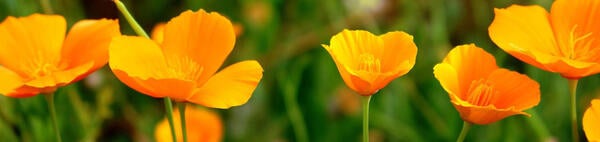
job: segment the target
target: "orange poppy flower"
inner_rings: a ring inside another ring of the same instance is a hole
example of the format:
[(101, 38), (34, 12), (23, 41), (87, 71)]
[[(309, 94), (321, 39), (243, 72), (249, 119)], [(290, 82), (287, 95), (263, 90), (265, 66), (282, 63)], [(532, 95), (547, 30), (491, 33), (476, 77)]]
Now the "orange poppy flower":
[(539, 84), (535, 81), (524, 75), (498, 67), (493, 56), (473, 44), (458, 46), (451, 50), (443, 61), (434, 67), (434, 74), (442, 86), (448, 93), (452, 103), (459, 113), (462, 119), (468, 122), (476, 124), (488, 124), (502, 119), (509, 116), (519, 114), (530, 115), (522, 111), (537, 105), (540, 100), (540, 95)]
[(162, 42), (155, 37), (156, 42), (142, 37), (124, 36), (114, 38), (109, 48), (109, 65), (117, 78), (130, 87), (144, 94), (157, 98), (168, 97), (180, 102), (190, 102), (214, 108), (228, 108), (246, 103), (262, 77), (263, 69), (257, 61), (253, 60), (238, 62), (216, 73), (228, 55), (232, 51), (235, 41), (235, 36), (231, 22), (224, 17), (216, 13), (209, 13), (202, 10), (197, 12), (187, 11), (174, 18), (164, 26), (164, 38)]
[(583, 128), (589, 142), (600, 142), (600, 99), (595, 99), (591, 101), (591, 105), (585, 112), (583, 116)]
[(329, 53), (332, 57), (346, 85), (353, 90), (364, 96), (369, 96), (374, 94), (379, 90), (387, 85), (391, 81), (409, 72), (414, 67), (417, 52), (417, 48), (413, 41), (413, 37), (405, 32), (394, 31), (378, 36), (372, 34), (366, 31), (358, 30), (345, 30), (332, 37), (330, 41), (330, 45), (322, 45)]
[[(186, 131), (188, 135), (187, 140), (191, 142), (220, 142), (222, 138), (223, 132), (223, 126), (220, 118), (218, 114), (205, 109), (198, 108), (190, 105), (185, 108), (186, 118)], [(167, 119), (165, 118), (156, 126), (155, 133), (155, 137), (157, 142), (171, 142), (172, 140), (171, 130)], [(179, 142), (183, 141), (181, 129), (181, 121), (180, 117), (173, 117), (176, 132), (177, 140)], [(174, 113), (178, 115), (179, 110), (175, 108)]]
[(600, 72), (600, 33), (600, 17), (600, 1), (596, 0), (579, 0), (575, 1), (567, 0), (556, 0), (553, 4), (550, 13), (540, 6), (524, 6), (514, 5), (504, 9), (495, 9), (495, 17), (488, 30), (491, 38), (499, 47), (513, 56), (527, 63), (547, 71), (559, 73), (565, 78), (576, 79), (594, 74)]
[(17, 18), (10, 16), (5, 19), (0, 25), (0, 79), (0, 94), (12, 97), (30, 97), (42, 93), (48, 93), (53, 92), (59, 87), (78, 81), (106, 64), (108, 60), (108, 45), (113, 37), (120, 35), (119, 26), (117, 20), (109, 20), (105, 19), (97, 20), (83, 20), (74, 24), (69, 33), (65, 35), (67, 28), (66, 20), (62, 16), (56, 15), (33, 14), (29, 16)]

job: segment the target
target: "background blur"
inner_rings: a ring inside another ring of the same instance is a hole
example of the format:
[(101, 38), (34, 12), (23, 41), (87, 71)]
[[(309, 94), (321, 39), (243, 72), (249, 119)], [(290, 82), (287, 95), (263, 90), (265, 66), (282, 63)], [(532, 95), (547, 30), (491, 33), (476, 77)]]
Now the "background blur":
[[(447, 94), (434, 77), (432, 71), (433, 66), (441, 61), (452, 47), (461, 44), (474, 43), (496, 56), (499, 66), (527, 74), (541, 85), (542, 98), (540, 104), (529, 112), (533, 117), (514, 116), (489, 125), (473, 127), (467, 137), (467, 141), (540, 141), (547, 140), (570, 141), (568, 82), (557, 74), (549, 73), (523, 63), (497, 48), (489, 39), (487, 28), (494, 16), (493, 8), (503, 8), (513, 4), (537, 4), (549, 9), (552, 0), (122, 0), (148, 33), (157, 22), (165, 22), (183, 11), (203, 9), (220, 13), (242, 28), (242, 33), (237, 39), (236, 46), (224, 65), (247, 59), (257, 59), (265, 69), (264, 78), (249, 101), (245, 105), (227, 110), (209, 109), (220, 114), (225, 126), (224, 141), (290, 142), (296, 140), (295, 130), (303, 129), (293, 127), (292, 123), (305, 124), (309, 141), (322, 142), (342, 141), (346, 142), (359, 141), (361, 136), (361, 110), (359, 97), (345, 86), (331, 58), (320, 44), (329, 44), (330, 37), (344, 29), (364, 29), (377, 34), (398, 30), (412, 34), (419, 50), (415, 67), (408, 74), (393, 81), (371, 99), (370, 132), (372, 141), (455, 141), (463, 122), (450, 102)], [(59, 89), (56, 96), (57, 112), (63, 141), (154, 141), (154, 129), (156, 124), (165, 117), (163, 99), (155, 99), (132, 90), (117, 80), (107, 66), (82, 81)], [(0, 95), (0, 141), (47, 141), (53, 139), (54, 135), (46, 103), (42, 95), (24, 99), (14, 99)], [(119, 18), (120, 14), (110, 0), (51, 0), (54, 11), (64, 16), (70, 26), (77, 21), (86, 18)], [(24, 16), (43, 12), (37, 0), (0, 0), (0, 19), (10, 16)], [(589, 101), (600, 94), (598, 74), (580, 80), (578, 94), (578, 111), (580, 124), (582, 112), (589, 106)], [(135, 35), (124, 19), (120, 19), (122, 34)], [(581, 130), (581, 138), (585, 139)]]

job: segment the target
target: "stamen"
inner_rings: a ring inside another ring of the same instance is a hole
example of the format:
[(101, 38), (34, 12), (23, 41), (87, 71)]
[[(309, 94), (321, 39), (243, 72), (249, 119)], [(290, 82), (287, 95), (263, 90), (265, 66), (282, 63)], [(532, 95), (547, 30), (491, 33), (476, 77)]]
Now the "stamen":
[(486, 106), (491, 104), (494, 97), (497, 93), (498, 92), (494, 91), (493, 86), (488, 83), (485, 80), (481, 79), (480, 80), (476, 80), (472, 81), (472, 82), (467, 93), (468, 97), (467, 95), (466, 101), (474, 105), (479, 106)]
[(376, 58), (373, 54), (368, 53), (364, 53), (359, 56), (359, 62), (358, 69), (359, 71), (374, 72), (381, 72), (381, 64), (380, 59)]
[(190, 81), (194, 81), (200, 78), (203, 71), (203, 67), (194, 61), (190, 58), (185, 56), (177, 56), (175, 57), (171, 57), (167, 58), (167, 64), (169, 67), (168, 74), (167, 76), (169, 77), (187, 80)]

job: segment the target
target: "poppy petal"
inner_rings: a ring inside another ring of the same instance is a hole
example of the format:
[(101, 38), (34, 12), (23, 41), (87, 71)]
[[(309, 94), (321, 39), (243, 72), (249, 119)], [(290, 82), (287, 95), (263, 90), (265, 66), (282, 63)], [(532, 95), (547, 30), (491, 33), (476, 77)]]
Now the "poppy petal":
[(198, 89), (193, 96), (187, 99), (190, 102), (209, 107), (225, 109), (234, 106), (238, 106), (247, 102), (261, 79), (263, 74), (263, 69), (257, 61), (251, 60), (249, 61), (244, 61), (231, 65), (217, 73)]
[(585, 133), (588, 140), (588, 141), (592, 142), (596, 141), (600, 141), (600, 99), (595, 99), (591, 101), (591, 105), (585, 112), (582, 119), (583, 127)]
[(66, 28), (66, 21), (62, 16), (54, 15), (48, 15), (35, 14), (25, 17), (17, 18), (10, 16), (5, 19), (0, 25), (0, 64), (22, 76), (27, 77), (34, 75), (36, 70), (42, 66), (48, 65), (52, 65), (56, 66), (58, 63), (62, 43), (65, 36)]
[(439, 81), (441, 85), (446, 91), (450, 96), (451, 100), (457, 100), (461, 99), (458, 96), (460, 92), (458, 76), (458, 74), (454, 67), (452, 65), (445, 63), (441, 63), (434, 66), (434, 74), (435, 78)]
[(144, 80), (150, 78), (161, 79), (170, 77), (168, 70), (166, 72), (167, 66), (164, 55), (158, 46), (154, 41), (141, 37), (123, 36), (113, 38), (109, 48), (109, 65), (112, 70), (120, 70), (127, 73), (128, 75), (133, 77), (137, 77)]
[(460, 114), (461, 118), (466, 121), (469, 122), (476, 124), (483, 125), (495, 122), (505, 118), (509, 116), (521, 114), (524, 115), (529, 116), (529, 114), (520, 111), (513, 108), (503, 109), (498, 109), (493, 106), (484, 106), (486, 107), (478, 106), (473, 106), (461, 104), (454, 101), (452, 101), (453, 104), (457, 110)]
[(581, 60), (589, 60), (597, 62), (600, 62), (600, 49), (592, 49), (595, 47), (600, 47), (600, 41), (596, 40), (600, 38), (600, 27), (597, 26), (600, 25), (600, 14), (600, 1), (594, 0), (580, 0), (576, 1), (562, 0), (558, 0), (553, 3), (550, 14), (550, 18), (556, 39), (562, 54), (565, 57), (569, 57)]
[(417, 54), (417, 48), (413, 40), (413, 36), (410, 35), (404, 32), (395, 31), (393, 32), (389, 32), (383, 35), (379, 36), (384, 42), (384, 47), (383, 56), (381, 60), (382, 62), (382, 72), (392, 72), (396, 76), (401, 76), (409, 72), (412, 68), (414, 66)]
[(233, 48), (235, 43), (235, 34), (231, 22), (226, 18), (215, 12), (208, 13), (203, 10), (199, 10), (198, 12), (187, 11), (174, 18), (169, 22), (166, 25), (164, 33), (164, 41), (162, 45), (166, 58), (180, 58), (180, 56), (186, 56), (203, 67), (203, 71), (198, 79), (196, 80), (198, 84), (202, 84), (208, 80), (220, 67)]
[(135, 90), (139, 92), (156, 98), (169, 97), (174, 100), (179, 102), (183, 102), (187, 98), (193, 94), (191, 93), (195, 90), (196, 86), (195, 82), (176, 79), (157, 79), (151, 78), (143, 79), (139, 77), (136, 77), (129, 75), (125, 72), (117, 69), (113, 69), (113, 72), (118, 79), (125, 84)]
[(0, 94), (7, 95), (5, 96), (13, 97), (13, 91), (14, 93), (16, 89), (24, 85), (24, 83), (22, 79), (19, 75), (12, 71), (4, 67), (0, 66), (0, 78), (2, 78), (2, 81), (0, 81)]
[(525, 6), (513, 5), (505, 9), (495, 9), (495, 17), (488, 29), (490, 38), (502, 49), (515, 57), (527, 63), (542, 69), (549, 69), (543, 64), (556, 62), (559, 60), (557, 46), (555, 43), (555, 38), (548, 17), (549, 16), (545, 9), (539, 6)]
[(91, 62), (94, 64), (90, 71), (94, 71), (103, 66), (108, 62), (108, 48), (112, 38), (120, 35), (118, 20), (111, 20), (103, 19), (101, 20), (83, 20), (75, 23), (69, 32), (66, 38), (63, 46), (61, 64), (62, 68), (68, 69)]
[[(446, 57), (443, 62), (449, 64), (456, 71), (458, 80), (461, 80), (458, 85), (458, 89), (456, 93), (460, 95), (459, 97), (463, 100), (466, 100), (464, 95), (468, 94), (469, 87), (471, 86), (471, 81), (486, 78), (490, 73), (498, 68), (495, 58), (490, 54), (473, 44), (467, 44), (458, 46), (451, 50)], [(452, 86), (448, 86), (449, 88)]]
[(164, 32), (166, 24), (164, 23), (160, 23), (156, 25), (155, 26), (152, 31), (151, 38), (156, 42), (160, 44), (162, 44), (164, 40)]
[(525, 75), (516, 72), (503, 69), (497, 69), (489, 75), (487, 80), (492, 84), (495, 91), (497, 91), (500, 96), (494, 97), (497, 99), (493, 103), (495, 107), (500, 108), (506, 108), (513, 107), (517, 110), (522, 110), (530, 108), (538, 104), (540, 100), (540, 93), (539, 84)]
[(82, 65), (80, 65), (70, 69), (57, 71), (52, 73), (48, 75), (42, 76), (37, 77), (32, 80), (27, 81), (25, 84), (32, 87), (39, 88), (57, 87), (66, 85), (74, 81), (78, 76), (78, 75), (82, 75), (89, 71), (93, 67), (94, 63), (93, 62), (89, 62), (89, 63)]

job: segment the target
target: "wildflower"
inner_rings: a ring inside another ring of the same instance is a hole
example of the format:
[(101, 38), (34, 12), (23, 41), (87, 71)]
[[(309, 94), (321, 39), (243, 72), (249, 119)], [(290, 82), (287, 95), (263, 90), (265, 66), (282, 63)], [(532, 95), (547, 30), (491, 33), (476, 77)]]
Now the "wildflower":
[[(220, 118), (218, 114), (209, 110), (191, 106), (185, 108), (186, 119), (185, 117), (186, 124), (186, 128), (188, 141), (193, 142), (220, 142), (222, 138), (223, 134), (223, 125)], [(156, 125), (155, 133), (155, 137), (157, 142), (171, 142), (172, 138), (170, 129), (169, 124), (166, 118)], [(183, 141), (181, 125), (181, 119), (178, 117), (174, 117), (175, 129), (176, 131), (177, 141)], [(179, 109), (174, 109), (175, 113), (179, 113)]]

